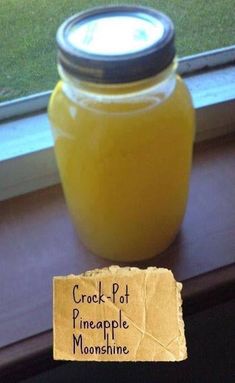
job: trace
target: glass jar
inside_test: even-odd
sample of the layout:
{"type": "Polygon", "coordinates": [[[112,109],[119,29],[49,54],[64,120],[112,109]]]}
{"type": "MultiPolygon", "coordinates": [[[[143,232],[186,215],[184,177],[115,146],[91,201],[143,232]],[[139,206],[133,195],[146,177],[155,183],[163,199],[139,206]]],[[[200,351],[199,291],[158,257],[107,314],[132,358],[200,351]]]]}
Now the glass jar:
{"type": "Polygon", "coordinates": [[[174,239],[181,225],[185,211],[188,193],[194,131],[194,113],[190,95],[183,81],[176,73],[177,64],[175,59],[174,36],[174,29],[169,17],[149,8],[132,6],[116,6],[114,7],[98,8],[73,16],[61,26],[57,33],[58,55],[58,67],[61,78],[51,97],[49,107],[49,115],[55,142],[55,152],[65,196],[72,218],[82,241],[94,254],[117,261],[135,261],[150,258],[160,253],[167,248],[174,239]]]}

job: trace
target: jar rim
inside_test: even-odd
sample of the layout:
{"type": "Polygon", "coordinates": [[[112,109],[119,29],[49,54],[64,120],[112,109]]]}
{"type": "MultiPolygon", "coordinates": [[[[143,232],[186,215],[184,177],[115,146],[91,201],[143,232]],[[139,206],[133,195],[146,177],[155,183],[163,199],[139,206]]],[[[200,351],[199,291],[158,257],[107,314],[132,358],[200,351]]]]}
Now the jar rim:
{"type": "Polygon", "coordinates": [[[169,66],[175,57],[174,32],[174,27],[172,21],[164,14],[151,8],[139,6],[109,6],[95,8],[79,13],[66,20],[59,28],[57,32],[58,60],[59,64],[70,74],[84,81],[108,84],[127,83],[147,78],[156,75],[169,66]],[[119,27],[125,31],[120,34],[120,42],[119,39],[119,27]],[[85,41],[93,41],[91,45],[83,42],[85,41]],[[111,31],[107,37],[107,31],[111,31]]]}

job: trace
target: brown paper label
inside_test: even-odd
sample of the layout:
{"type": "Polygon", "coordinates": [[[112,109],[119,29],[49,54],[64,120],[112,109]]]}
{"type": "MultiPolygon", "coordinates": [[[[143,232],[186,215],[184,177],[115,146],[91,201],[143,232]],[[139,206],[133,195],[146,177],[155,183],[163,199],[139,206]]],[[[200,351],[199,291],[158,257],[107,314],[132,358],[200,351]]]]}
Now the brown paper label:
{"type": "Polygon", "coordinates": [[[54,277],[53,284],[53,344],[54,360],[101,361],[180,361],[187,358],[187,354],[181,305],[181,284],[175,281],[172,272],[166,269],[151,267],[145,270],[135,268],[112,266],[108,268],[91,271],[78,276],[72,275],[64,277],[54,277]]]}

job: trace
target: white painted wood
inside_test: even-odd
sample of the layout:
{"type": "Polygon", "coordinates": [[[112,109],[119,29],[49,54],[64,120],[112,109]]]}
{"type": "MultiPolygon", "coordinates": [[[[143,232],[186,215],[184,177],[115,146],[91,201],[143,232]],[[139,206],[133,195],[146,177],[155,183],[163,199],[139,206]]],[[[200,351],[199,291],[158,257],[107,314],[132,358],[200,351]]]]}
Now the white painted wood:
{"type": "Polygon", "coordinates": [[[0,162],[0,201],[19,195],[46,187],[52,185],[57,184],[60,182],[57,168],[53,149],[51,146],[50,148],[44,149],[40,151],[36,151],[29,154],[13,158],[0,162]]]}
{"type": "Polygon", "coordinates": [[[16,157],[19,157],[23,155],[26,155],[49,148],[53,146],[53,140],[52,135],[49,124],[48,118],[46,113],[43,113],[35,115],[4,122],[0,126],[0,167],[2,161],[16,157]]]}
{"type": "Polygon", "coordinates": [[[45,92],[39,93],[32,95],[0,103],[0,121],[4,120],[18,116],[22,116],[28,114],[45,110],[47,108],[48,102],[52,91],[47,91],[45,92]]]}
{"type": "Polygon", "coordinates": [[[209,72],[202,73],[193,75],[185,78],[184,79],[192,95],[195,108],[202,108],[211,105],[217,104],[235,99],[235,66],[231,66],[221,69],[213,70],[209,72]]]}
{"type": "Polygon", "coordinates": [[[205,70],[215,68],[227,64],[231,64],[231,65],[235,63],[235,45],[227,47],[209,51],[190,56],[187,56],[179,60],[179,74],[189,74],[193,72],[205,70]]]}

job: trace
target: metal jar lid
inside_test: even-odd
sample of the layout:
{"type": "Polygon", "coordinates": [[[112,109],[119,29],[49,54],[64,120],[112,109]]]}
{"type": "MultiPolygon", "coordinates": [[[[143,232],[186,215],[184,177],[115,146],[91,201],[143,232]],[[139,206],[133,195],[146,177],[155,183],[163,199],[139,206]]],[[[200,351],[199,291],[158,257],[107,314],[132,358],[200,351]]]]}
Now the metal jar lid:
{"type": "Polygon", "coordinates": [[[79,79],[85,81],[108,84],[125,83],[148,78],[157,74],[167,67],[173,60],[175,55],[174,36],[174,26],[170,19],[164,14],[150,8],[137,6],[112,6],[96,8],[75,15],[65,21],[59,28],[57,33],[58,57],[59,64],[63,67],[65,71],[79,79]]]}

